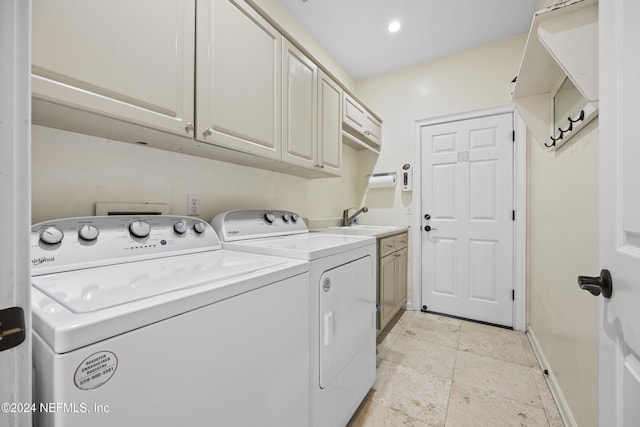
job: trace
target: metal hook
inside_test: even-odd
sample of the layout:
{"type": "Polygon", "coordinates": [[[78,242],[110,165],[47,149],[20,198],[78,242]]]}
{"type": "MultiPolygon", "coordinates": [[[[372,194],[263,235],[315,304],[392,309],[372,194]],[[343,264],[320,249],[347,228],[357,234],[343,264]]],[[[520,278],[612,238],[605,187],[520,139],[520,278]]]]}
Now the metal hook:
{"type": "Polygon", "coordinates": [[[558,138],[554,138],[552,135],[550,138],[552,142],[551,144],[544,143],[545,147],[550,148],[555,146],[557,141],[561,140],[563,135],[561,133],[560,136],[558,138]]]}
{"type": "Polygon", "coordinates": [[[569,122],[572,123],[574,123],[585,120],[584,119],[585,115],[584,109],[583,111],[582,109],[579,115],[575,120],[570,117],[568,117],[569,122]]]}

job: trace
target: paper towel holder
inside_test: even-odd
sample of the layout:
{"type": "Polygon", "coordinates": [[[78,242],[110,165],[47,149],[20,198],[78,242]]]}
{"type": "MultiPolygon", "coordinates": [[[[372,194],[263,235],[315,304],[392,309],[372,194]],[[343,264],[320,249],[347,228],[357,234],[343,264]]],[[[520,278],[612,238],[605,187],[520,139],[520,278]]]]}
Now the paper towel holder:
{"type": "Polygon", "coordinates": [[[368,188],[382,188],[395,187],[397,179],[397,172],[389,172],[387,173],[377,173],[366,176],[368,188]]]}

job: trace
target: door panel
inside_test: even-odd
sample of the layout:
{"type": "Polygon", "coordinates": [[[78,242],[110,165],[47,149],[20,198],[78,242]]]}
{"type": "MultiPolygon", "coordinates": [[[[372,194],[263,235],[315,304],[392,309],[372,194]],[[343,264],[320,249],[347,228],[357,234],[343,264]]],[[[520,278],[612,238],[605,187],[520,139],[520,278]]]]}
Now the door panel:
{"type": "Polygon", "coordinates": [[[433,206],[431,214],[433,219],[446,220],[453,220],[456,216],[456,200],[455,202],[456,190],[455,192],[457,177],[456,164],[434,164],[432,172],[432,186],[431,193],[433,196],[433,206]]]}
{"type": "Polygon", "coordinates": [[[497,273],[497,261],[496,257],[497,247],[497,241],[470,240],[469,252],[470,291],[469,296],[471,299],[495,302],[497,298],[495,285],[498,280],[497,273]]]}
{"type": "Polygon", "coordinates": [[[318,84],[319,107],[318,124],[319,162],[323,167],[323,171],[329,173],[339,175],[341,166],[342,154],[342,88],[321,71],[319,71],[318,84]]]}
{"type": "Polygon", "coordinates": [[[325,389],[371,337],[370,333],[372,326],[372,307],[375,303],[372,299],[372,291],[371,287],[373,267],[371,257],[365,257],[327,271],[322,275],[315,291],[320,293],[320,387],[325,389]]]}
{"type": "Polygon", "coordinates": [[[610,300],[600,297],[599,362],[599,426],[635,426],[640,418],[640,330],[640,242],[640,170],[638,166],[640,162],[640,131],[637,125],[637,114],[640,109],[640,59],[637,54],[637,42],[640,38],[640,28],[637,24],[637,18],[640,14],[640,3],[635,0],[601,0],[599,5],[600,15],[600,103],[599,134],[607,137],[599,138],[599,214],[600,218],[599,245],[600,267],[611,272],[613,289],[610,300]]]}
{"type": "Polygon", "coordinates": [[[512,140],[513,120],[511,113],[425,126],[421,128],[422,176],[422,216],[429,214],[431,218],[423,220],[423,226],[429,225],[432,229],[422,233],[422,304],[429,310],[509,326],[513,325],[513,221],[511,215],[513,208],[513,144],[512,140]]]}
{"type": "Polygon", "coordinates": [[[433,287],[433,291],[442,295],[456,296],[456,263],[457,259],[456,255],[457,251],[456,243],[456,239],[439,238],[435,243],[435,258],[433,268],[434,274],[433,287]]]}
{"type": "Polygon", "coordinates": [[[380,291],[380,328],[382,329],[391,319],[391,317],[394,312],[394,301],[395,277],[395,259],[393,254],[390,254],[379,259],[380,291]]]}
{"type": "Polygon", "coordinates": [[[38,98],[185,136],[185,126],[194,120],[194,43],[195,3],[176,0],[143,0],[132,2],[125,0],[102,1],[72,0],[57,2],[34,0],[32,21],[33,35],[32,51],[33,95],[38,98]]]}
{"type": "Polygon", "coordinates": [[[281,109],[282,105],[281,78],[282,38],[279,32],[254,10],[243,1],[231,0],[197,0],[196,79],[196,139],[203,142],[217,144],[243,152],[277,160],[281,160],[281,109]]]}
{"type": "Polygon", "coordinates": [[[316,89],[317,83],[317,66],[298,49],[285,39],[283,53],[283,111],[284,115],[283,128],[283,159],[287,162],[313,168],[317,161],[317,93],[316,89]]]}
{"type": "Polygon", "coordinates": [[[470,180],[469,178],[470,192],[469,209],[471,221],[478,220],[496,220],[497,212],[497,194],[498,190],[497,173],[498,162],[493,160],[470,163],[470,180]]]}
{"type": "MultiPolygon", "coordinates": [[[[0,404],[20,404],[30,402],[32,397],[31,314],[31,297],[29,250],[31,211],[31,173],[30,160],[31,156],[30,93],[30,2],[21,0],[2,0],[0,4],[0,97],[0,176],[0,227],[3,237],[0,241],[0,311],[14,306],[23,307],[25,320],[25,340],[17,346],[0,352],[0,404]]],[[[0,414],[0,426],[9,427],[31,426],[31,411],[18,411],[2,410],[0,414]]]]}

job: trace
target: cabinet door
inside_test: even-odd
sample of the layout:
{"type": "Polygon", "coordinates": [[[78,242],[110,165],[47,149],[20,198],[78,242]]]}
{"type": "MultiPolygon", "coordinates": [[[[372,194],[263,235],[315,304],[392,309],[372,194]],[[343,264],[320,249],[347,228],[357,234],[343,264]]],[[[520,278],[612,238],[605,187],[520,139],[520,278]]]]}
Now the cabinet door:
{"type": "Polygon", "coordinates": [[[112,0],[108,1],[92,0],[32,0],[32,97],[184,136],[191,130],[186,125],[193,122],[194,94],[193,90],[194,60],[195,1],[175,0],[112,0]]]}
{"type": "Polygon", "coordinates": [[[318,87],[319,104],[318,127],[318,139],[319,143],[318,151],[319,155],[318,162],[323,172],[340,175],[342,152],[342,88],[325,74],[319,70],[318,87]]]}
{"type": "Polygon", "coordinates": [[[364,124],[364,134],[367,139],[374,145],[378,147],[381,145],[381,122],[377,119],[371,115],[367,113],[365,117],[364,124]]]}
{"type": "Polygon", "coordinates": [[[395,270],[396,260],[395,254],[391,254],[384,257],[380,258],[379,272],[380,288],[380,326],[379,324],[380,330],[384,329],[396,312],[395,282],[396,278],[395,270]]]}
{"type": "Polygon", "coordinates": [[[281,48],[282,38],[276,29],[243,1],[237,0],[197,0],[196,99],[196,140],[222,146],[272,159],[281,159],[281,48]]]}
{"type": "Polygon", "coordinates": [[[285,39],[283,43],[283,131],[282,140],[283,146],[282,159],[286,162],[313,169],[318,166],[317,154],[318,148],[317,113],[318,100],[317,95],[317,84],[318,70],[316,65],[293,45],[285,39]]]}
{"type": "Polygon", "coordinates": [[[364,131],[365,121],[366,116],[365,109],[355,100],[350,96],[344,92],[343,100],[344,98],[343,109],[343,122],[347,125],[351,127],[361,133],[365,132],[364,131]]]}
{"type": "Polygon", "coordinates": [[[396,289],[395,300],[396,312],[401,309],[407,300],[408,264],[408,250],[406,247],[395,253],[396,267],[396,284],[395,291],[396,289]]]}

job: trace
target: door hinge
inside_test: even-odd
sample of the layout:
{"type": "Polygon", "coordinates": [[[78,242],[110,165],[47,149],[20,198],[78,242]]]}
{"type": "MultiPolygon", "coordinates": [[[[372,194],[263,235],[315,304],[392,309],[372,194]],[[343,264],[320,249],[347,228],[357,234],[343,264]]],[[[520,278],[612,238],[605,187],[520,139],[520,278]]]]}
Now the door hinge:
{"type": "Polygon", "coordinates": [[[25,331],[24,312],[21,307],[13,307],[1,310],[0,311],[0,351],[11,349],[21,344],[25,339],[26,335],[25,331]]]}
{"type": "Polygon", "coordinates": [[[512,221],[515,221],[515,210],[512,210],[512,221]]]}
{"type": "Polygon", "coordinates": [[[515,142],[515,137],[516,133],[514,129],[512,132],[512,142],[515,142]]]}
{"type": "Polygon", "coordinates": [[[516,290],[512,289],[512,301],[515,301],[515,291],[516,290]]]}

